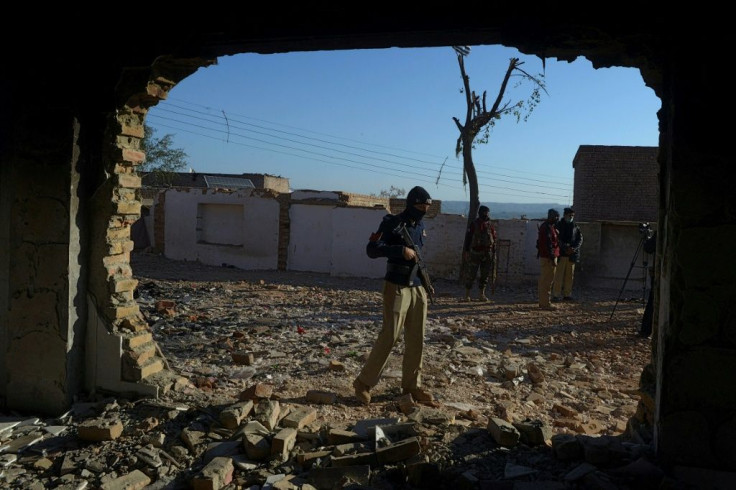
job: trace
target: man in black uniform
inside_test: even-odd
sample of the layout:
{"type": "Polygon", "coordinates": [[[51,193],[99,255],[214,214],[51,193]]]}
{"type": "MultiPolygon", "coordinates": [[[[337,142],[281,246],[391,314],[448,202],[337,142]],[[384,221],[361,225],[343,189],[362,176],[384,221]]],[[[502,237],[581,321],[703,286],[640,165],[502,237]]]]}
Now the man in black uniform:
{"type": "Polygon", "coordinates": [[[560,251],[560,255],[558,259],[552,290],[553,301],[558,301],[561,295],[564,301],[573,301],[572,292],[575,268],[579,259],[580,249],[583,242],[583,236],[578,226],[574,221],[575,211],[569,207],[564,209],[562,219],[556,223],[555,227],[557,228],[560,251]]]}
{"type": "Polygon", "coordinates": [[[420,186],[411,189],[407,196],[405,210],[396,215],[389,214],[384,217],[377,231],[372,234],[366,248],[367,255],[372,258],[387,257],[387,267],[383,285],[383,326],[361,371],[353,383],[356,399],[365,404],[370,403],[371,397],[370,391],[378,382],[392,350],[403,330],[405,343],[402,367],[402,392],[411,395],[416,402],[434,404],[434,396],[421,387],[421,374],[423,359],[423,345],[427,313],[428,296],[418,276],[417,252],[407,245],[397,229],[404,224],[420,254],[424,242],[425,230],[422,219],[432,203],[429,193],[420,186]]]}

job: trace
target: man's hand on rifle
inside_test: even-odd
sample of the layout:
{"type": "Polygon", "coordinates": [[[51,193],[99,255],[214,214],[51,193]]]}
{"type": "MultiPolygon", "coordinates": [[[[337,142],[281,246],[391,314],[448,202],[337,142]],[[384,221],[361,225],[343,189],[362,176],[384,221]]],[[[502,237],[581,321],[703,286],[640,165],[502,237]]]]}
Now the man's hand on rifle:
{"type": "Polygon", "coordinates": [[[411,260],[418,261],[418,258],[416,252],[413,248],[406,246],[404,246],[403,251],[403,256],[405,260],[411,260]]]}

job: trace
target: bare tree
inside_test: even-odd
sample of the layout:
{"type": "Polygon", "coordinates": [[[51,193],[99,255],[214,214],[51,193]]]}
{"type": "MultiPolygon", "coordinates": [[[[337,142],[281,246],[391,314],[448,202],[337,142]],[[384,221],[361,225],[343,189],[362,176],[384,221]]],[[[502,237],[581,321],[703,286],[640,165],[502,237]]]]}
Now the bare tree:
{"type": "Polygon", "coordinates": [[[542,75],[532,76],[520,67],[525,63],[516,58],[511,58],[500,88],[492,107],[488,110],[485,90],[481,97],[471,90],[469,79],[465,69],[463,54],[458,54],[457,58],[463,82],[463,91],[466,97],[466,115],[464,125],[457,117],[453,117],[460,133],[455,148],[456,157],[463,156],[463,183],[470,186],[469,225],[475,217],[479,205],[479,191],[477,175],[472,153],[477,144],[487,144],[490,137],[490,130],[503,115],[511,114],[515,116],[518,123],[522,118],[526,121],[541,98],[540,90],[546,91],[542,75]],[[512,76],[517,76],[521,77],[517,87],[527,80],[533,84],[532,92],[527,100],[521,100],[513,102],[503,100],[509,82],[512,76]]]}
{"type": "Polygon", "coordinates": [[[405,191],[403,188],[399,188],[392,185],[389,190],[383,189],[379,193],[378,197],[393,198],[399,198],[405,196],[405,191]]]}
{"type": "Polygon", "coordinates": [[[491,108],[487,108],[486,90],[480,96],[471,90],[469,78],[466,72],[464,60],[470,49],[462,51],[455,48],[463,84],[462,92],[466,95],[466,114],[464,124],[457,117],[453,117],[460,133],[457,140],[455,152],[457,158],[462,154],[463,160],[463,184],[470,187],[470,199],[467,218],[469,227],[475,218],[480,205],[478,180],[472,152],[477,144],[488,144],[491,129],[503,115],[512,115],[516,117],[517,123],[522,119],[526,121],[540,100],[542,90],[546,91],[543,75],[533,76],[520,67],[525,63],[516,58],[511,58],[504,77],[495,100],[491,108]],[[529,81],[532,85],[532,91],[528,99],[514,102],[503,100],[511,77],[519,77],[516,88],[529,81]]]}

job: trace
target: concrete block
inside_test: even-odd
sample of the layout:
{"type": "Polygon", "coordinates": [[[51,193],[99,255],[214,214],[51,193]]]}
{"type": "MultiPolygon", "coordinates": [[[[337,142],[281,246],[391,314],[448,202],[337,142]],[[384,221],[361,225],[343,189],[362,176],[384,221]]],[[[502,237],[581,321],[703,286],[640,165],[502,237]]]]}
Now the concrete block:
{"type": "Polygon", "coordinates": [[[525,444],[532,446],[545,445],[546,441],[550,440],[553,435],[551,429],[542,422],[538,420],[526,420],[511,424],[520,432],[520,441],[525,444]]]}
{"type": "Polygon", "coordinates": [[[77,428],[79,438],[86,441],[104,441],[117,439],[123,433],[123,425],[121,421],[117,419],[93,419],[81,423],[77,428]]]}
{"type": "Polygon", "coordinates": [[[271,455],[279,455],[282,461],[288,459],[289,453],[296,443],[297,429],[288,427],[279,431],[273,438],[271,442],[271,455]]]}
{"type": "Polygon", "coordinates": [[[281,420],[281,424],[285,427],[292,427],[300,429],[307,425],[308,425],[315,421],[317,417],[317,411],[315,408],[308,406],[301,406],[292,411],[290,414],[281,420]]]}
{"type": "Polygon", "coordinates": [[[205,466],[200,473],[191,480],[193,490],[218,490],[223,488],[231,482],[233,477],[234,466],[231,458],[227,457],[217,457],[205,466]]]}
{"type": "Polygon", "coordinates": [[[254,405],[254,419],[257,421],[262,423],[267,429],[272,430],[276,427],[281,412],[280,403],[276,400],[262,400],[254,405]]]}
{"type": "Polygon", "coordinates": [[[243,401],[248,400],[256,400],[269,399],[273,392],[273,387],[270,385],[262,383],[257,383],[240,393],[239,400],[243,401]]]}
{"type": "Polygon", "coordinates": [[[271,454],[271,445],[266,437],[253,433],[247,433],[244,435],[243,442],[246,454],[249,458],[257,461],[267,459],[271,454]]]}
{"type": "Polygon", "coordinates": [[[100,490],[142,490],[151,483],[151,479],[146,474],[139,470],[134,470],[132,472],[100,485],[100,490]]]}
{"type": "Polygon", "coordinates": [[[238,427],[245,418],[249,415],[253,408],[254,404],[252,400],[249,400],[237,403],[228,407],[219,413],[219,422],[225,427],[229,429],[234,429],[238,427]]]}
{"type": "Polygon", "coordinates": [[[516,428],[511,424],[502,419],[493,417],[489,419],[487,427],[488,430],[495,442],[504,447],[513,447],[519,442],[520,434],[516,428]]]}
{"type": "Polygon", "coordinates": [[[327,440],[328,444],[332,445],[336,445],[354,442],[358,442],[365,439],[366,437],[362,437],[355,432],[347,430],[337,429],[332,429],[328,431],[327,440]]]}
{"type": "Polygon", "coordinates": [[[327,404],[333,404],[336,402],[337,396],[335,393],[325,391],[315,390],[309,390],[306,395],[306,399],[308,403],[327,404]]]}
{"type": "Polygon", "coordinates": [[[376,454],[379,464],[388,464],[406,460],[420,453],[421,447],[418,437],[412,437],[394,443],[385,447],[376,449],[376,454]]]}

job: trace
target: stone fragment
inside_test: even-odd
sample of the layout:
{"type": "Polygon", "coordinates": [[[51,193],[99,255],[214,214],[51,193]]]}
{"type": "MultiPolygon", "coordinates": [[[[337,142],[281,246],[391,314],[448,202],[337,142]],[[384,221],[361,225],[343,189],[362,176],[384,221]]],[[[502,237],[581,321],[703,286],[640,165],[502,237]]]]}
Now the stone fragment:
{"type": "Polygon", "coordinates": [[[117,439],[123,433],[123,425],[121,421],[117,419],[109,419],[99,418],[82,422],[77,429],[79,438],[83,440],[97,442],[117,439]]]}
{"type": "Polygon", "coordinates": [[[448,425],[455,422],[455,413],[449,413],[443,410],[424,406],[416,406],[415,409],[406,417],[410,420],[417,423],[422,423],[434,425],[448,425]]]}
{"type": "Polygon", "coordinates": [[[281,425],[285,427],[291,427],[299,429],[314,422],[317,417],[317,411],[314,407],[307,406],[298,407],[281,420],[281,425]]]}
{"type": "Polygon", "coordinates": [[[487,429],[496,443],[505,447],[513,447],[519,442],[520,434],[516,428],[511,423],[499,418],[493,417],[488,420],[487,429]]]}
{"type": "Polygon", "coordinates": [[[240,402],[230,406],[221,411],[219,415],[219,421],[225,428],[233,429],[237,428],[243,420],[249,415],[253,408],[254,404],[252,400],[249,400],[240,402]]]}
{"type": "Polygon", "coordinates": [[[569,418],[576,418],[580,413],[576,410],[567,406],[557,403],[553,404],[553,410],[557,411],[561,416],[569,418]]]}
{"type": "Polygon", "coordinates": [[[207,448],[202,456],[202,460],[207,463],[218,457],[232,457],[241,454],[241,449],[243,449],[242,441],[235,440],[231,441],[223,441],[213,442],[207,445],[207,448]]]}
{"type": "Polygon", "coordinates": [[[232,352],[231,356],[234,363],[240,365],[244,365],[251,366],[255,361],[255,357],[253,352],[245,352],[239,351],[241,352],[232,352]]]}
{"type": "Polygon", "coordinates": [[[364,439],[366,437],[362,437],[354,431],[345,430],[341,429],[330,429],[327,436],[327,440],[328,444],[333,445],[337,445],[341,444],[354,442],[358,442],[364,439]]]}
{"type": "Polygon", "coordinates": [[[605,429],[603,423],[597,420],[592,420],[585,423],[580,423],[576,426],[576,430],[580,433],[588,435],[593,435],[598,434],[605,429]]]}
{"type": "Polygon", "coordinates": [[[335,393],[325,391],[315,390],[309,390],[306,394],[306,401],[310,403],[323,404],[333,404],[336,402],[337,396],[335,393]]]}
{"type": "Polygon", "coordinates": [[[410,438],[399,441],[382,448],[377,448],[375,452],[380,464],[388,464],[406,460],[418,454],[421,450],[421,446],[418,437],[410,437],[410,438]]]}
{"type": "Polygon", "coordinates": [[[365,441],[358,442],[339,444],[334,447],[332,453],[335,456],[341,456],[363,452],[372,450],[372,447],[368,445],[365,441]]]}
{"type": "Polygon", "coordinates": [[[181,432],[180,436],[181,440],[185,443],[187,447],[192,453],[196,455],[201,452],[201,448],[206,442],[206,435],[204,432],[192,429],[187,427],[181,432]]]}
{"type": "Polygon", "coordinates": [[[100,490],[141,490],[151,483],[151,478],[141,471],[136,469],[132,471],[132,472],[100,485],[100,490]]]}
{"type": "Polygon", "coordinates": [[[329,365],[329,369],[330,371],[341,372],[346,370],[346,369],[345,365],[341,362],[336,360],[331,360],[329,365]]]}
{"type": "Polygon", "coordinates": [[[295,428],[287,427],[279,431],[273,438],[271,442],[271,455],[278,455],[282,461],[288,459],[289,452],[292,450],[296,442],[297,431],[295,428]]]}
{"type": "Polygon", "coordinates": [[[332,450],[327,449],[325,450],[321,450],[302,453],[297,454],[296,458],[298,463],[308,469],[314,461],[326,458],[332,454],[332,450]]]}
{"type": "Polygon", "coordinates": [[[533,384],[538,384],[544,382],[545,378],[543,373],[539,367],[533,362],[529,362],[526,367],[527,367],[527,372],[529,377],[533,384]]]}
{"type": "Polygon", "coordinates": [[[524,421],[512,423],[512,425],[520,432],[520,441],[525,444],[532,446],[545,445],[549,439],[550,440],[553,435],[551,429],[539,420],[535,420],[525,419],[524,421]]]}
{"type": "Polygon", "coordinates": [[[191,480],[193,490],[218,490],[223,488],[231,482],[233,478],[234,466],[231,458],[225,457],[219,457],[214,459],[204,467],[200,473],[191,480]]]}
{"type": "Polygon", "coordinates": [[[243,438],[243,442],[247,456],[251,459],[259,461],[266,459],[270,456],[271,446],[267,438],[261,435],[253,433],[246,433],[243,438]]]}
{"type": "Polygon", "coordinates": [[[273,430],[276,426],[281,412],[280,403],[276,400],[260,400],[254,407],[254,419],[262,424],[269,430],[273,430]]]}
{"type": "Polygon", "coordinates": [[[239,394],[239,400],[241,401],[252,400],[257,401],[271,398],[273,391],[273,386],[263,383],[256,383],[245,390],[239,394]]]}

